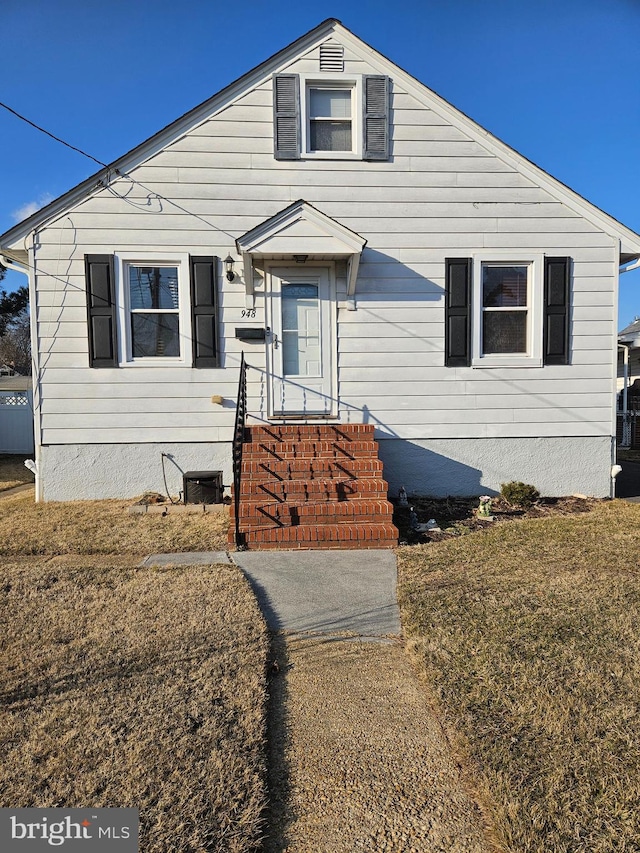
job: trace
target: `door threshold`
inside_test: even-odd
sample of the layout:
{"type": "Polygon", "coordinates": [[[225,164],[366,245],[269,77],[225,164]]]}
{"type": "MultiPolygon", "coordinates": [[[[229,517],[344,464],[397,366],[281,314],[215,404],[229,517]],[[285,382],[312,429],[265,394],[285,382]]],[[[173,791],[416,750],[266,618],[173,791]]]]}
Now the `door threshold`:
{"type": "Polygon", "coordinates": [[[302,421],[307,422],[307,421],[316,422],[320,421],[325,422],[342,423],[336,416],[326,415],[271,415],[266,419],[270,422],[274,421],[281,422],[293,421],[297,423],[302,421]]]}

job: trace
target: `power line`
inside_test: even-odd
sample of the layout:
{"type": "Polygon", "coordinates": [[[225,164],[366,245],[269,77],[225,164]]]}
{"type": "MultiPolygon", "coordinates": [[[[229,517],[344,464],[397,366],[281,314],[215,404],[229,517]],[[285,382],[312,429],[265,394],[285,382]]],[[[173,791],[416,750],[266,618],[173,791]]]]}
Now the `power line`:
{"type": "Polygon", "coordinates": [[[76,152],[79,153],[103,167],[108,168],[108,165],[82,150],[70,144],[64,140],[56,136],[19,113],[1,101],[0,106],[20,119],[39,131],[45,134],[56,141],[76,152]]]}
{"type": "MultiPolygon", "coordinates": [[[[127,180],[153,195],[157,198],[164,201],[185,213],[199,220],[212,229],[224,234],[232,239],[236,239],[231,234],[223,229],[209,222],[201,216],[190,211],[173,200],[161,195],[150,188],[145,186],[127,174],[122,173],[115,168],[114,173],[119,177],[127,180]]],[[[104,163],[86,152],[68,143],[25,117],[1,101],[0,106],[14,115],[34,128],[67,147],[81,154],[104,168],[109,169],[109,165],[104,163]]],[[[106,183],[104,187],[118,197],[122,198],[115,190],[106,183]]]]}

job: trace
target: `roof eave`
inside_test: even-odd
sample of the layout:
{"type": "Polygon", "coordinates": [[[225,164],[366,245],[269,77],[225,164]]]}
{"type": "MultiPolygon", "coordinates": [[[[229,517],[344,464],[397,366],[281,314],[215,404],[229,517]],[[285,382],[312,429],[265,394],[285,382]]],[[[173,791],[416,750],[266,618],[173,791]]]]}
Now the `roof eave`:
{"type": "Polygon", "coordinates": [[[431,108],[435,106],[444,116],[514,168],[541,185],[580,215],[620,242],[620,263],[640,257],[640,236],[495,136],[403,69],[355,35],[335,18],[329,18],[209,98],[115,161],[106,168],[99,171],[0,236],[0,251],[24,250],[23,241],[31,232],[110,183],[113,177],[142,163],[159,149],[185,133],[237,97],[265,76],[273,73],[282,65],[339,29],[342,37],[349,41],[352,49],[373,64],[392,65],[396,73],[409,87],[418,100],[428,101],[431,108]]]}
{"type": "Polygon", "coordinates": [[[338,27],[345,29],[338,19],[328,18],[290,44],[286,46],[200,104],[195,107],[102,169],[93,174],[41,209],[0,235],[0,251],[22,250],[25,238],[48,221],[56,218],[93,193],[109,185],[113,177],[138,165],[162,147],[182,135],[217,111],[267,74],[271,75],[277,66],[287,62],[301,51],[308,50],[318,41],[324,39],[338,27]]]}

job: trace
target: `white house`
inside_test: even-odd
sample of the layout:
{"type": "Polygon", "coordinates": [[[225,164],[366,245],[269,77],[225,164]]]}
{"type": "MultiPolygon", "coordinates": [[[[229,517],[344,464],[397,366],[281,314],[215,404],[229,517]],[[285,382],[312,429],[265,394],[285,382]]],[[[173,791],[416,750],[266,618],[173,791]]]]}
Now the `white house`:
{"type": "Polygon", "coordinates": [[[616,326],[619,267],[640,257],[640,238],[485,130],[331,18],[145,142],[0,237],[0,255],[29,275],[33,323],[36,450],[39,500],[127,497],[152,489],[164,492],[163,465],[171,493],[182,487],[182,472],[220,470],[231,483],[233,435],[241,351],[247,360],[247,424],[297,426],[299,442],[317,425],[373,425],[389,489],[443,496],[494,493],[505,480],[523,480],[550,496],[575,492],[608,497],[615,451],[616,326]]]}

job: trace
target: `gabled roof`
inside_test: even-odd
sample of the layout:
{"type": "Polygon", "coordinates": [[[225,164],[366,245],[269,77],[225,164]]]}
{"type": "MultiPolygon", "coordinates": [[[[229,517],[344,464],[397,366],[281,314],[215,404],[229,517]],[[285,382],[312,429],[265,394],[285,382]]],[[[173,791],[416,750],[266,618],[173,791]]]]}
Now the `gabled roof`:
{"type": "Polygon", "coordinates": [[[309,253],[309,233],[311,229],[316,236],[313,253],[325,255],[343,256],[361,252],[366,244],[367,240],[304,200],[298,200],[254,228],[236,240],[237,250],[242,254],[248,253],[258,255],[291,254],[302,251],[309,253]],[[299,245],[301,239],[305,241],[303,245],[299,245]]]}
{"type": "Polygon", "coordinates": [[[329,18],[210,98],[181,117],[150,138],[0,236],[0,250],[11,258],[24,261],[26,257],[21,241],[33,231],[66,212],[73,206],[111,183],[121,175],[141,164],[284,67],[296,58],[333,36],[348,44],[352,51],[380,73],[389,74],[402,83],[417,100],[433,110],[497,157],[528,178],[606,233],[620,241],[621,263],[640,257],[640,236],[601,210],[506,144],[352,33],[337,20],[329,18]]]}
{"type": "Polygon", "coordinates": [[[640,319],[636,318],[633,322],[618,333],[618,343],[625,344],[635,347],[640,346],[640,319]]]}
{"type": "Polygon", "coordinates": [[[294,257],[298,254],[306,259],[310,256],[325,259],[347,258],[347,297],[352,298],[355,292],[360,257],[367,240],[301,198],[258,225],[236,240],[237,251],[243,256],[245,286],[248,297],[253,296],[253,259],[265,257],[294,257]]]}

